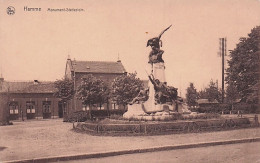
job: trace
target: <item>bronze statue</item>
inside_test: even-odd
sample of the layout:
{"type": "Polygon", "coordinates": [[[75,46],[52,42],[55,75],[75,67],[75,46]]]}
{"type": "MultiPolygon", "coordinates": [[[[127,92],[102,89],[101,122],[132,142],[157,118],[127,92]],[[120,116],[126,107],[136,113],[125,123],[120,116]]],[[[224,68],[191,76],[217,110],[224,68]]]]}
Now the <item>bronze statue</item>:
{"type": "Polygon", "coordinates": [[[148,100],[149,96],[148,94],[149,90],[148,88],[146,89],[141,89],[138,94],[129,104],[131,105],[135,103],[138,103],[143,102],[148,100]]]}
{"type": "Polygon", "coordinates": [[[155,93],[154,97],[155,95],[155,100],[157,103],[162,104],[168,102],[172,103],[173,102],[177,99],[177,88],[175,88],[171,86],[167,86],[167,83],[165,82],[161,82],[157,79],[154,79],[153,75],[148,75],[149,79],[153,85],[154,87],[155,93]]]}
{"type": "Polygon", "coordinates": [[[148,63],[153,64],[153,63],[157,63],[164,62],[163,58],[162,60],[162,54],[165,52],[162,50],[160,50],[160,47],[162,47],[162,41],[160,39],[163,33],[169,29],[172,25],[169,26],[169,27],[162,31],[158,37],[156,37],[149,39],[147,43],[147,47],[150,46],[151,46],[152,50],[149,55],[149,59],[148,63]]]}

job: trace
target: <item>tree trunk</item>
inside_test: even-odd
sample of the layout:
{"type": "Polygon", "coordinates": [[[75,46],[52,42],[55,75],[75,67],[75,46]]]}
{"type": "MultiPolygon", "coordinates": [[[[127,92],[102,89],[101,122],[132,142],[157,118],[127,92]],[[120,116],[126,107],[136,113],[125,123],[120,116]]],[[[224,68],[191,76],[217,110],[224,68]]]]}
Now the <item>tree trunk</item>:
{"type": "Polygon", "coordinates": [[[89,117],[91,121],[93,121],[92,112],[92,107],[91,106],[93,105],[89,104],[89,117]]]}

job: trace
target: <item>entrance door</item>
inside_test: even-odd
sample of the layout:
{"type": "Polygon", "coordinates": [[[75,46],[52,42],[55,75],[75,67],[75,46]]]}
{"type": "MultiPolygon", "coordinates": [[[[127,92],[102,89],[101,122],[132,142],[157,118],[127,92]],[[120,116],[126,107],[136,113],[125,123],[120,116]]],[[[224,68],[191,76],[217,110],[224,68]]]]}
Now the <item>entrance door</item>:
{"type": "Polygon", "coordinates": [[[36,107],[35,106],[35,102],[33,101],[27,101],[26,104],[26,113],[27,119],[34,119],[35,117],[35,111],[36,107]]]}
{"type": "Polygon", "coordinates": [[[62,102],[59,102],[58,105],[58,112],[59,118],[63,118],[63,109],[64,111],[63,107],[64,107],[62,102]]]}
{"type": "Polygon", "coordinates": [[[46,119],[51,118],[51,101],[43,101],[43,119],[46,119]]]}
{"type": "Polygon", "coordinates": [[[9,115],[9,119],[11,120],[15,120],[19,118],[19,109],[18,111],[19,107],[18,102],[16,101],[11,101],[9,104],[9,113],[10,111],[9,115]]]}

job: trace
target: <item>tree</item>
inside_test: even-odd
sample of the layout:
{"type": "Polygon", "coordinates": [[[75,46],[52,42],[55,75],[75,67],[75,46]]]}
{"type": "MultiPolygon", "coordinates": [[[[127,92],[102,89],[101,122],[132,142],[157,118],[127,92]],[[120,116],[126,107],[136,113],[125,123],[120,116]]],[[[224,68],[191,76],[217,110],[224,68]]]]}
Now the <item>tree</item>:
{"type": "Polygon", "coordinates": [[[235,49],[231,51],[230,55],[230,59],[228,62],[229,67],[227,70],[227,75],[226,80],[228,84],[233,83],[235,87],[244,101],[254,103],[258,103],[258,91],[256,91],[256,87],[259,86],[259,71],[260,61],[259,57],[260,51],[259,52],[260,44],[260,26],[257,26],[251,30],[251,33],[249,33],[247,38],[245,37],[240,38],[240,42],[237,44],[235,49]]]}
{"type": "Polygon", "coordinates": [[[212,101],[217,100],[218,102],[221,101],[221,90],[218,89],[218,87],[217,82],[215,82],[212,80],[211,80],[208,86],[208,87],[203,90],[200,91],[198,97],[199,95],[199,98],[209,99],[207,100],[212,101]]]}
{"type": "Polygon", "coordinates": [[[202,90],[201,89],[198,93],[198,99],[208,99],[208,96],[206,92],[206,89],[202,90]]]}
{"type": "Polygon", "coordinates": [[[221,100],[221,94],[222,94],[220,90],[218,88],[217,82],[213,82],[213,80],[211,80],[209,84],[208,88],[206,88],[206,92],[208,96],[208,100],[211,101],[217,100],[219,103],[221,100]]]}
{"type": "Polygon", "coordinates": [[[198,97],[198,94],[196,89],[195,88],[193,83],[190,83],[190,85],[187,89],[186,97],[188,105],[191,106],[192,106],[196,105],[196,101],[198,97]]]}
{"type": "MultiPolygon", "coordinates": [[[[87,105],[92,106],[95,104],[99,104],[101,105],[107,102],[108,102],[109,94],[109,90],[107,85],[101,79],[97,79],[92,75],[87,75],[82,78],[82,82],[80,84],[77,89],[77,93],[76,94],[78,99],[81,100],[84,105],[87,105]]],[[[90,110],[89,114],[91,119],[92,119],[91,108],[90,106],[90,110]]]]}
{"type": "Polygon", "coordinates": [[[55,97],[61,98],[62,105],[63,109],[63,112],[67,112],[65,111],[67,106],[68,106],[68,101],[73,98],[74,92],[75,94],[74,85],[73,81],[67,78],[66,78],[59,80],[55,81],[54,85],[57,90],[54,94],[55,97]]]}
{"type": "Polygon", "coordinates": [[[234,101],[235,102],[239,97],[240,99],[239,94],[233,82],[230,82],[227,87],[226,92],[226,102],[233,105],[234,101]]]}
{"type": "Polygon", "coordinates": [[[74,85],[72,80],[65,78],[60,80],[55,81],[54,85],[57,90],[58,91],[54,93],[55,97],[61,98],[61,100],[62,102],[66,102],[71,99],[72,99],[72,98],[74,94],[74,85]]]}
{"type": "Polygon", "coordinates": [[[137,96],[139,92],[143,87],[143,82],[138,78],[136,78],[136,73],[130,73],[127,75],[123,75],[118,77],[113,81],[112,86],[112,93],[111,95],[113,102],[114,100],[117,104],[121,104],[125,106],[130,102],[137,96]]]}

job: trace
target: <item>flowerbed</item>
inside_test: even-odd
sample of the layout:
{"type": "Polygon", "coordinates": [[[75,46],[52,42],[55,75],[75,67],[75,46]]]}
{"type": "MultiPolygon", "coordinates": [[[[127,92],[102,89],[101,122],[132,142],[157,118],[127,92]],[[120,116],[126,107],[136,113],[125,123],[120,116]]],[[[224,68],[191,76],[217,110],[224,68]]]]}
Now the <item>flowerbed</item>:
{"type": "Polygon", "coordinates": [[[142,121],[130,122],[118,120],[117,124],[114,119],[111,124],[107,119],[105,123],[99,122],[98,123],[92,122],[81,122],[76,125],[75,130],[92,134],[97,135],[119,135],[123,136],[134,135],[157,135],[164,134],[179,133],[196,132],[211,131],[226,130],[238,128],[250,127],[252,126],[248,118],[228,118],[226,119],[223,118],[219,119],[209,119],[205,120],[205,119],[184,120],[164,122],[162,121],[146,121],[148,122],[142,121]]]}

